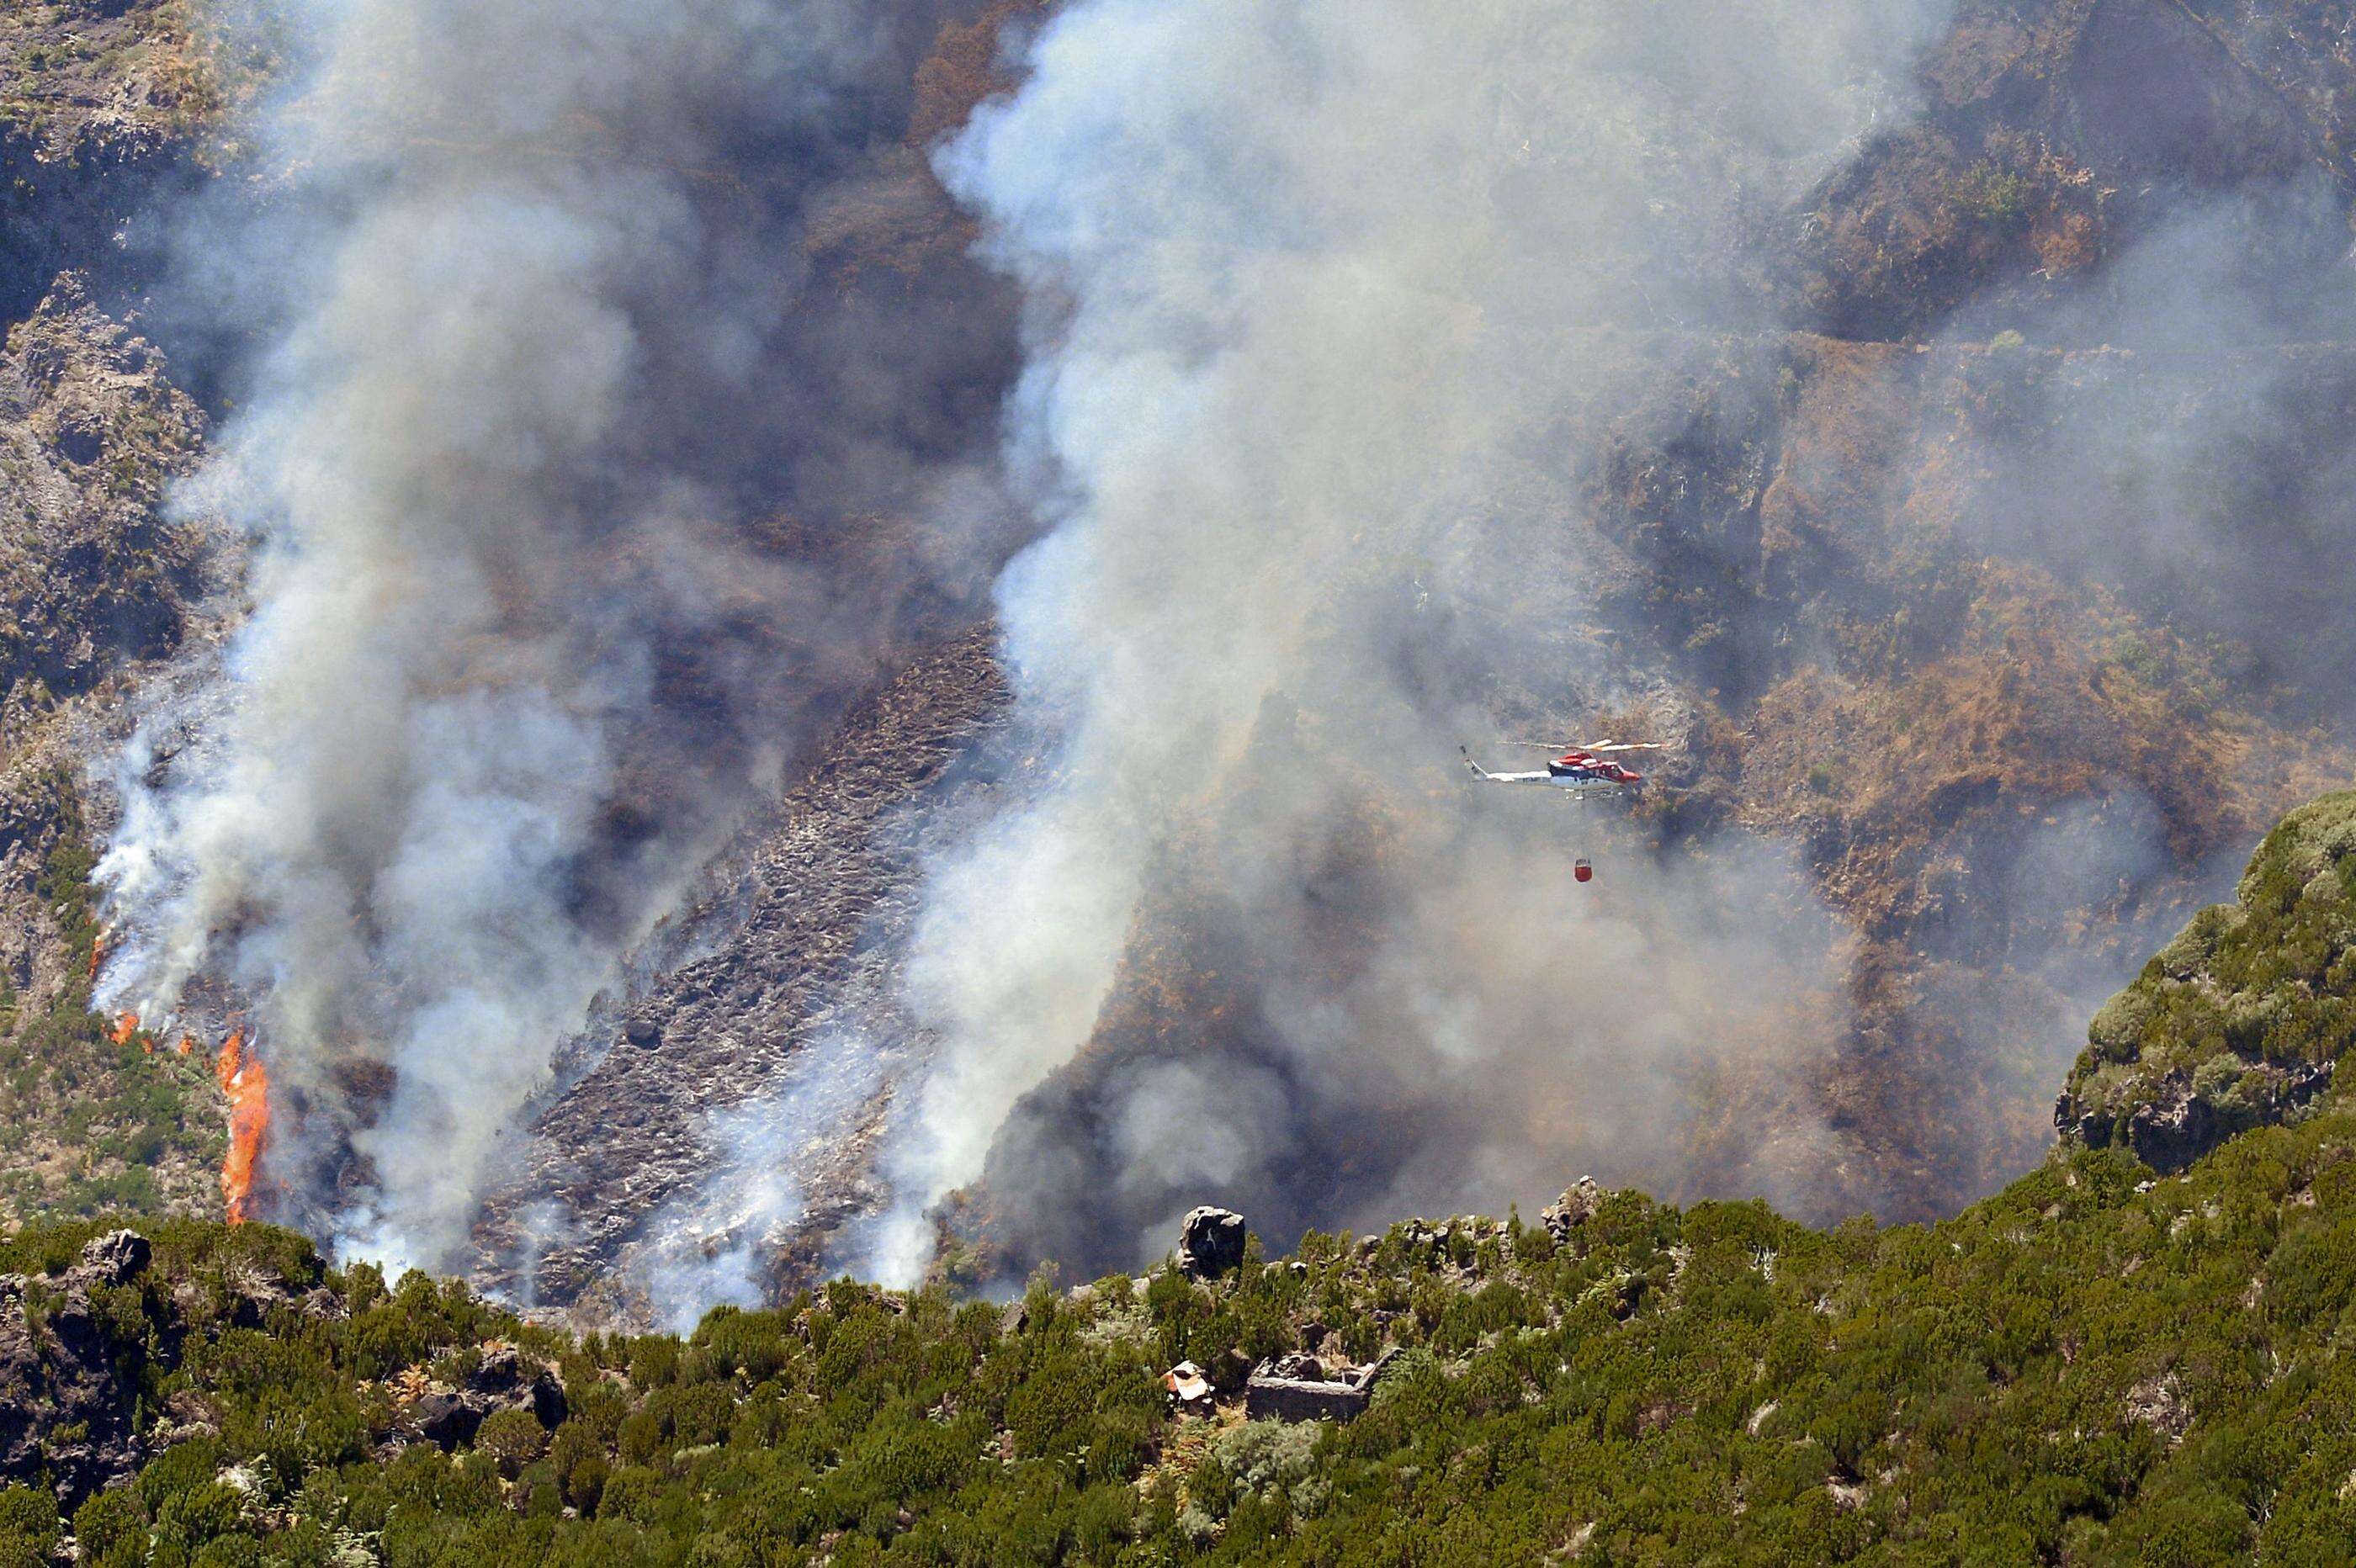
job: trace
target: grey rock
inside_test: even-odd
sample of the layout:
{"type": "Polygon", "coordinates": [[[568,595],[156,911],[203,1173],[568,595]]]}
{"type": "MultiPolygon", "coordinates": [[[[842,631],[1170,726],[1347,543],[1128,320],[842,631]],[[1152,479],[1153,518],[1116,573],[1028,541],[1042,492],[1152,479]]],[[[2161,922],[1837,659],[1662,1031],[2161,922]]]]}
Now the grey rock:
{"type": "Polygon", "coordinates": [[[342,1321],[348,1317],[348,1309],[342,1296],[333,1290],[321,1286],[309,1291],[300,1299],[299,1306],[305,1316],[322,1322],[342,1321]]]}
{"type": "Polygon", "coordinates": [[[1205,1280],[1215,1279],[1240,1267],[1243,1261],[1248,1233],[1245,1219],[1235,1211],[1210,1206],[1200,1206],[1190,1211],[1183,1221],[1178,1255],[1179,1267],[1191,1277],[1205,1280]]]}
{"type": "Polygon", "coordinates": [[[460,1390],[429,1393],[412,1403],[404,1413],[403,1430],[448,1452],[473,1442],[485,1420],[506,1410],[529,1410],[543,1428],[552,1430],[565,1420],[569,1406],[561,1384],[546,1365],[526,1360],[513,1347],[500,1346],[489,1349],[460,1390]]]}
{"type": "Polygon", "coordinates": [[[1278,1358],[1267,1369],[1269,1376],[1283,1379],[1323,1381],[1325,1375],[1324,1368],[1317,1357],[1308,1352],[1295,1351],[1278,1358]]]}
{"type": "Polygon", "coordinates": [[[1602,1190],[1591,1177],[1583,1177],[1540,1213],[1542,1224],[1558,1246],[1574,1246],[1580,1231],[1599,1208],[1603,1197],[1602,1190]]]}
{"type": "Polygon", "coordinates": [[[2253,1061],[2245,1069],[2265,1080],[2264,1093],[2254,1102],[2241,1095],[2222,1105],[2195,1086],[2193,1073],[2179,1070],[2163,1077],[2123,1116],[2087,1106],[2067,1091],[2056,1101],[2055,1125],[2062,1137],[2094,1149],[2122,1143],[2147,1165],[2164,1175],[2179,1174],[2230,1138],[2254,1126],[2277,1124],[2301,1111],[2330,1086],[2335,1064],[2329,1061],[2286,1067],[2253,1061]]]}
{"type": "Polygon", "coordinates": [[[125,1228],[94,1239],[85,1245],[81,1256],[83,1269],[101,1283],[117,1285],[126,1285],[146,1271],[152,1259],[152,1248],[145,1236],[125,1228]]]}
{"type": "Polygon", "coordinates": [[[489,1401],[479,1394],[454,1393],[429,1393],[417,1400],[408,1411],[408,1424],[416,1435],[448,1452],[471,1443],[493,1408],[489,1401]]]}

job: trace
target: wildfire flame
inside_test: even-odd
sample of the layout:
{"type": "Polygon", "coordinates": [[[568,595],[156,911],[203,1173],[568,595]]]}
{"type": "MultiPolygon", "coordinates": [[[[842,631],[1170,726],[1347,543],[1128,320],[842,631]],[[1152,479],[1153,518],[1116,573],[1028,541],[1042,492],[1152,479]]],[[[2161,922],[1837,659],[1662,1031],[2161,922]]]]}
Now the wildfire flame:
{"type": "Polygon", "coordinates": [[[233,1224],[245,1222],[256,1165],[269,1120],[266,1070],[260,1057],[247,1052],[242,1030],[231,1032],[216,1062],[217,1080],[229,1100],[230,1145],[222,1168],[221,1181],[229,1221],[233,1224]]]}
{"type": "Polygon", "coordinates": [[[127,1044],[138,1031],[140,1019],[135,1013],[126,1012],[120,1016],[109,1035],[110,1041],[118,1046],[127,1044]]]}
{"type": "Polygon", "coordinates": [[[94,934],[88,969],[88,978],[95,982],[109,949],[109,933],[102,930],[94,934]]]}

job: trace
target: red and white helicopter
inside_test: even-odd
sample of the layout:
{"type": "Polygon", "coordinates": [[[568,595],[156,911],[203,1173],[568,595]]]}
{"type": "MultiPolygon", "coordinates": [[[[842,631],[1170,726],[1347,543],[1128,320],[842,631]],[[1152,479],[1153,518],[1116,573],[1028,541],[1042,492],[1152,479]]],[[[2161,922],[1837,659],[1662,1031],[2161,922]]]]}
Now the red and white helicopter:
{"type": "MultiPolygon", "coordinates": [[[[1564,746],[1554,742],[1508,742],[1515,745],[1539,747],[1554,753],[1542,771],[1492,773],[1479,765],[1462,744],[1459,749],[1467,767],[1478,783],[1535,785],[1557,790],[1575,800],[1640,792],[1646,783],[1643,775],[1610,758],[1614,753],[1664,749],[1659,743],[1629,743],[1609,741],[1564,746]]],[[[1593,867],[1589,859],[1582,856],[1573,862],[1574,880],[1583,884],[1593,880],[1593,867]]]]}
{"type": "Polygon", "coordinates": [[[1467,767],[1476,779],[1487,784],[1537,785],[1565,791],[1576,799],[1640,792],[1646,785],[1644,776],[1610,758],[1614,753],[1664,749],[1660,743],[1626,743],[1611,741],[1567,745],[1552,742],[1507,742],[1511,745],[1537,747],[1559,753],[1549,759],[1543,771],[1491,773],[1472,759],[1468,749],[1459,746],[1467,767]]]}

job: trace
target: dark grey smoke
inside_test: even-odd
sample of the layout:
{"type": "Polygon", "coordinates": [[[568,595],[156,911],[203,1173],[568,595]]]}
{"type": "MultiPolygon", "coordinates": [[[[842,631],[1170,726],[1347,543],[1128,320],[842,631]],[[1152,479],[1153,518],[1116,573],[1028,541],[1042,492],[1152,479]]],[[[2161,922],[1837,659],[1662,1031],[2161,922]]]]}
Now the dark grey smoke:
{"type": "Polygon", "coordinates": [[[251,1008],[281,1102],[265,1167],[285,1204],[367,1251],[420,1264],[444,1259],[465,1232],[487,1167],[565,1035],[749,800],[774,787],[807,735],[922,633],[971,617],[1010,528],[986,443],[1012,351],[1010,296],[962,261],[963,234],[905,138],[916,67],[953,5],[829,0],[302,1],[240,18],[278,30],[293,57],[250,132],[259,215],[192,219],[267,347],[190,507],[218,508],[253,536],[252,614],[230,650],[215,719],[151,788],[148,738],[133,748],[123,827],[102,873],[130,940],[108,973],[113,997],[152,1017],[173,1010],[194,978],[226,980],[251,1008]]]}
{"type": "MultiPolygon", "coordinates": [[[[1066,8],[1041,35],[1023,92],[982,115],[944,158],[951,187],[985,215],[990,250],[1041,305],[1012,446],[1056,529],[999,584],[1018,692],[1060,758],[1059,784],[939,869],[911,966],[912,1003],[943,1038],[934,1072],[910,1094],[894,1169],[901,1200],[860,1261],[894,1278],[923,1267],[934,1200],[985,1178],[1010,1253],[1127,1262],[1193,1200],[1228,1194],[1290,1218],[1531,1191],[1574,1148],[1626,1175],[1664,1172],[1725,1080],[1785,1081],[1837,1030],[1797,1025],[1826,1000],[1826,923],[1783,856],[1730,843],[1721,864],[1659,868],[1624,895],[1574,896],[1574,854],[1637,858],[1601,816],[1469,794],[1450,766],[1458,740],[1496,735],[1484,709],[1510,691],[1542,731],[1579,727],[1660,688],[1658,659],[1615,657],[1589,637],[1601,555],[1558,437],[1564,412],[1600,392],[1636,333],[1754,325],[1762,315],[1727,245],[1753,202],[1796,196],[1871,125],[1906,112],[1905,61],[1939,18],[1934,5],[1336,6],[1096,0],[1066,8]]],[[[1790,1095],[1734,1140],[1733,1183],[1777,1191],[1822,1129],[1790,1095]]]]}
{"type": "MultiPolygon", "coordinates": [[[[1281,1239],[1301,1225],[1543,1196],[1582,1168],[1678,1192],[1762,1192],[1823,1219],[1861,1203],[1912,1213],[1965,1200],[2038,1150],[2050,1093],[2092,1007],[2236,859],[2262,802],[2295,792],[2295,764],[2241,779],[2265,719],[2344,712],[2348,368],[2338,350],[2284,347],[2346,336],[2346,205],[2272,96],[2196,21],[2108,7],[2021,80],[2077,100],[2008,112],[2086,131],[2090,173],[2040,140],[1989,132],[1968,47],[1943,63],[1941,122],[1912,143],[1909,66],[1944,18],[1930,7],[1660,6],[1580,15],[1503,1],[1430,20],[1408,8],[1097,3],[1044,33],[1024,92],[980,118],[944,166],[1043,309],[1013,443],[1057,528],[999,589],[1026,712],[1054,738],[1062,783],[938,870],[910,987],[943,1051],[905,1112],[898,1211],[851,1256],[891,1277],[922,1269],[943,1194],[966,1188],[1009,1264],[1134,1264],[1194,1201],[1234,1202],[1281,1239]],[[1687,782],[1709,786],[1708,740],[1675,692],[1705,691],[1730,714],[1813,667],[1830,693],[1956,655],[2002,688],[2005,638],[1970,615],[1976,597],[2024,626],[2062,620],[2020,731],[1997,736],[1919,848],[1886,824],[1887,878],[1912,880],[1880,926],[1847,933],[1820,908],[1798,859],[1697,808],[1644,833],[1452,789],[1443,763],[1462,737],[1579,734],[1618,714],[1689,744],[1687,782]],[[1933,278],[1816,234],[1827,192],[1900,228],[2012,157],[2114,224],[2083,277],[2028,244],[1933,278]],[[1813,316],[1893,336],[1951,316],[1954,341],[1864,351],[1787,337],[1762,284],[1822,240],[1837,267],[1889,283],[1910,310],[1828,309],[1813,316]],[[2189,717],[2211,701],[2233,733],[2155,760],[2111,669],[2189,717]],[[1920,474],[1964,502],[1952,520],[1898,489],[1920,474]],[[2003,795],[2008,767],[2058,781],[2050,803],[2003,795]],[[1593,849],[1611,891],[1574,891],[1569,859],[1593,849]],[[1779,563],[1810,581],[1762,580],[1762,534],[1781,528],[1779,563]],[[1801,410],[1842,430],[1802,455],[1801,410]]],[[[1843,876],[1838,839],[1805,849],[1843,876]]],[[[1848,761],[1826,732],[1827,789],[1848,761]]]]}

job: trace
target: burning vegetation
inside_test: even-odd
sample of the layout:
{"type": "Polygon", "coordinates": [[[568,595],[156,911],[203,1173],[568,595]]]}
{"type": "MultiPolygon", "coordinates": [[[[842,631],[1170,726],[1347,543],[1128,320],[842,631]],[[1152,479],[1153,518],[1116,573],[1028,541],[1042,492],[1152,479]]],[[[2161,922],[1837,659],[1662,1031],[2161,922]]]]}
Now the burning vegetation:
{"type": "Polygon", "coordinates": [[[229,1103],[230,1144],[221,1172],[221,1189],[228,1219],[231,1224],[242,1223],[247,1218],[258,1158],[269,1122],[266,1067],[258,1053],[249,1049],[243,1030],[233,1030],[225,1041],[216,1062],[216,1077],[229,1103]]]}
{"type": "MultiPolygon", "coordinates": [[[[267,1069],[241,1026],[230,1028],[213,1063],[213,1076],[227,1104],[227,1147],[221,1161],[219,1181],[226,1217],[231,1224],[243,1223],[248,1218],[259,1157],[270,1119],[267,1069]]],[[[157,1035],[143,1028],[139,1013],[124,1009],[103,1029],[104,1041],[120,1050],[138,1045],[144,1057],[156,1055],[157,1035]]],[[[102,929],[93,935],[87,980],[95,985],[109,953],[108,934],[102,929]]],[[[198,1041],[194,1034],[182,1029],[171,1057],[187,1058],[194,1054],[198,1041]]]]}

